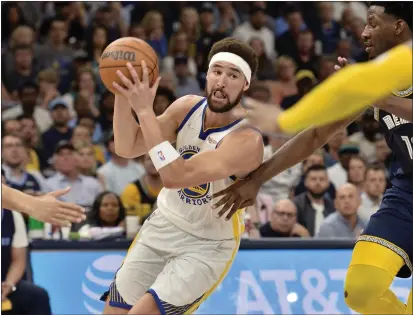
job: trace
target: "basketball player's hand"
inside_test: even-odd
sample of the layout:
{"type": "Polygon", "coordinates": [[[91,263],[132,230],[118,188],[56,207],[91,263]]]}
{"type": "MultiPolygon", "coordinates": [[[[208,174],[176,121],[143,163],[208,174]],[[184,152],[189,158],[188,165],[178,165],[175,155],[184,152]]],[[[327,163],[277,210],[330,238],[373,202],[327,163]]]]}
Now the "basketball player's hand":
{"type": "Polygon", "coordinates": [[[116,88],[119,93],[127,99],[132,109],[138,114],[143,110],[153,109],[153,104],[158,86],[161,78],[159,76],[151,88],[150,85],[147,65],[143,59],[141,63],[142,71],[142,81],[140,80],[138,75],[132,64],[128,62],[127,65],[129,71],[132,78],[132,82],[118,69],[117,74],[125,87],[120,86],[117,82],[113,82],[114,87],[116,88]]]}
{"type": "Polygon", "coordinates": [[[57,199],[57,198],[66,194],[70,191],[70,187],[66,188],[66,189],[54,191],[39,197],[35,197],[31,203],[27,205],[28,209],[27,213],[34,218],[40,221],[50,223],[57,226],[70,226],[70,222],[77,223],[82,221],[86,218],[85,213],[85,209],[75,204],[61,201],[57,199]]]}
{"type": "Polygon", "coordinates": [[[276,122],[278,115],[283,111],[276,105],[269,105],[248,97],[244,99],[244,109],[237,109],[234,113],[237,117],[242,118],[247,118],[249,123],[261,130],[263,132],[277,132],[278,130],[276,122]]]}
{"type": "Polygon", "coordinates": [[[342,57],[338,57],[337,59],[338,63],[338,65],[336,65],[335,64],[334,69],[337,71],[341,69],[347,65],[348,64],[348,60],[347,59],[342,57]]]}
{"type": "Polygon", "coordinates": [[[245,179],[237,182],[231,186],[221,191],[214,194],[212,198],[223,196],[220,200],[213,205],[212,209],[217,209],[223,206],[219,211],[217,215],[220,217],[224,216],[226,213],[226,220],[228,220],[240,209],[250,206],[254,204],[260,188],[261,184],[254,180],[249,177],[245,179]]]}

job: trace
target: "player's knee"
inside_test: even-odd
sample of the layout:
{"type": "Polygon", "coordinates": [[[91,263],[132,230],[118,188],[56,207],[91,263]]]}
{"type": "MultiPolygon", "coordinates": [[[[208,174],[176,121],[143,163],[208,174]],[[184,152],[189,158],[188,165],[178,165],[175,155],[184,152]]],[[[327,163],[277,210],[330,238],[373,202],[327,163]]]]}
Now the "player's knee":
{"type": "Polygon", "coordinates": [[[377,267],[368,265],[351,265],[348,270],[345,283],[344,294],[346,304],[351,309],[357,312],[362,313],[364,309],[387,291],[392,283],[392,276],[386,271],[377,267]]]}

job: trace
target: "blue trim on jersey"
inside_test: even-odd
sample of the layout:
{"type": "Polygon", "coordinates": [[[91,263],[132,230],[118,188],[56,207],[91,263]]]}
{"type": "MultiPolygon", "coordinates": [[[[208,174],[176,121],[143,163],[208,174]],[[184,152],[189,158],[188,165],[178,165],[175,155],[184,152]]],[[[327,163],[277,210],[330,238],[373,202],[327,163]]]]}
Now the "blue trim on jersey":
{"type": "Polygon", "coordinates": [[[237,177],[234,175],[230,176],[230,180],[231,179],[234,181],[236,181],[237,177]]]}
{"type": "Polygon", "coordinates": [[[204,130],[204,123],[206,110],[208,106],[205,106],[202,115],[202,120],[200,132],[199,137],[202,140],[206,140],[206,139],[210,134],[227,130],[231,128],[243,120],[243,118],[236,120],[228,125],[220,127],[213,128],[209,128],[206,130],[204,130]]]}
{"type": "Polygon", "coordinates": [[[149,289],[147,292],[151,294],[155,300],[156,303],[158,307],[161,314],[162,315],[166,315],[166,313],[162,304],[162,302],[155,291],[153,289],[149,289]]]}
{"type": "Polygon", "coordinates": [[[184,127],[186,123],[190,118],[195,111],[203,104],[206,98],[202,98],[188,113],[183,120],[179,126],[177,130],[177,133],[184,127]]]}

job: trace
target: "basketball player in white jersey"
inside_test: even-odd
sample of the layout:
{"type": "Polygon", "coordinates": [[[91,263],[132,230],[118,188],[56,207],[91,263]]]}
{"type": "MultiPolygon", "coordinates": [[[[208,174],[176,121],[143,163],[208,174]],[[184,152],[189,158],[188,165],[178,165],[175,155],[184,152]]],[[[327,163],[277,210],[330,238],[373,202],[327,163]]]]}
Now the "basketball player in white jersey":
{"type": "Polygon", "coordinates": [[[192,314],[223,279],[231,266],[238,249],[243,228],[242,209],[230,220],[218,219],[212,209],[211,195],[227,187],[236,179],[244,177],[259,166],[263,159],[263,144],[261,134],[233,115],[234,110],[241,107],[240,100],[257,68],[257,58],[254,52],[247,44],[229,37],[215,44],[211,50],[206,90],[207,98],[196,96],[184,96],[173,103],[162,116],[156,117],[153,110],[153,102],[159,80],[150,88],[148,82],[148,70],[143,62],[143,77],[141,83],[132,65],[128,67],[134,82],[129,81],[121,72],[117,72],[125,87],[113,83],[119,92],[115,99],[114,126],[115,148],[119,155],[129,158],[136,157],[148,152],[163,181],[165,187],[160,193],[157,200],[158,208],[146,221],[132,244],[124,261],[108,291],[101,298],[106,302],[104,314],[192,314]],[[136,113],[139,123],[132,117],[130,107],[136,113]]]}

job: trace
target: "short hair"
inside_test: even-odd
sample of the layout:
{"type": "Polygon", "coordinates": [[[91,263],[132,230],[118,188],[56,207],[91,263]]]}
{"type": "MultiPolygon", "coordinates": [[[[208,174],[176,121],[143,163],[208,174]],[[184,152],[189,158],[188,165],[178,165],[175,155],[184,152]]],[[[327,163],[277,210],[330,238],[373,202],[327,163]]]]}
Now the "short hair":
{"type": "Polygon", "coordinates": [[[24,113],[20,115],[15,119],[19,121],[26,119],[28,119],[34,122],[34,123],[36,122],[33,116],[28,114],[27,114],[24,113]]]}
{"type": "Polygon", "coordinates": [[[310,166],[307,170],[305,174],[305,178],[307,178],[307,176],[308,176],[310,172],[315,171],[322,171],[326,172],[327,170],[327,168],[323,165],[319,164],[315,164],[315,165],[310,166]]]}
{"type": "Polygon", "coordinates": [[[367,168],[368,163],[367,162],[364,158],[359,155],[354,155],[350,157],[349,163],[349,165],[351,161],[353,160],[357,160],[361,161],[367,168]]]}
{"type": "Polygon", "coordinates": [[[379,164],[371,164],[369,165],[368,165],[365,171],[365,177],[367,176],[368,172],[373,171],[382,171],[385,175],[386,173],[386,168],[383,166],[379,164]]]}
{"type": "Polygon", "coordinates": [[[410,29],[411,31],[412,29],[412,24],[413,20],[412,15],[413,7],[411,1],[404,2],[400,1],[393,1],[395,2],[389,1],[384,1],[382,2],[378,1],[374,1],[369,3],[369,6],[379,6],[384,8],[385,9],[384,13],[390,15],[391,15],[397,19],[401,19],[406,22],[410,29]]]}
{"type": "Polygon", "coordinates": [[[284,15],[287,17],[292,14],[296,13],[300,13],[301,15],[301,11],[300,8],[297,4],[293,3],[288,3],[285,7],[283,11],[284,11],[284,15]]]}
{"type": "Polygon", "coordinates": [[[237,55],[243,59],[247,62],[251,69],[252,73],[252,79],[255,75],[257,70],[258,64],[258,58],[255,52],[248,44],[241,41],[232,37],[228,37],[215,43],[212,47],[208,57],[208,62],[210,62],[213,56],[221,52],[229,52],[237,55]]]}
{"type": "Polygon", "coordinates": [[[282,55],[275,60],[274,65],[274,69],[277,76],[280,76],[281,67],[281,63],[284,62],[288,62],[292,63],[295,68],[297,68],[297,64],[296,63],[292,57],[286,55],[282,55]]]}

